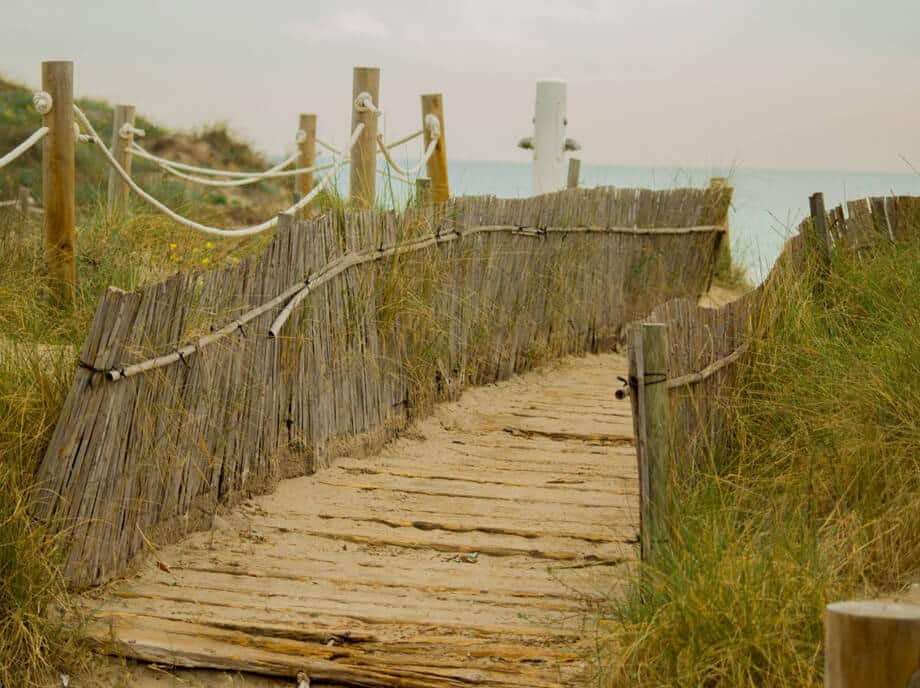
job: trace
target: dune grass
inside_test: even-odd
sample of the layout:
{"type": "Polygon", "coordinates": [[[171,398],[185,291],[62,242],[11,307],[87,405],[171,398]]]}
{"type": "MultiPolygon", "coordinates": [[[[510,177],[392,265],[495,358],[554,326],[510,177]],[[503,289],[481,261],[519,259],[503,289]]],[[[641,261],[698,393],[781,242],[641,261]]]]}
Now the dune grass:
{"type": "MultiPolygon", "coordinates": [[[[31,478],[49,439],[72,378],[77,354],[102,291],[110,285],[130,289],[161,279],[180,269],[205,269],[259,250],[271,236],[213,242],[148,212],[132,199],[133,214],[115,217],[103,208],[108,170],[100,154],[86,143],[76,149],[77,253],[78,288],[75,308],[62,311],[53,305],[44,274],[41,218],[22,218],[14,208],[0,208],[0,378],[0,686],[46,686],[49,673],[78,661],[79,653],[65,623],[66,597],[58,569],[59,539],[67,537],[30,519],[28,506],[36,494],[31,478]]],[[[172,207],[196,219],[223,224],[248,221],[247,212],[272,213],[273,207],[248,210],[236,199],[219,198],[165,177],[148,162],[139,159],[134,167],[144,186],[172,207]]],[[[225,125],[207,126],[192,136],[172,135],[140,115],[136,122],[155,143],[197,146],[215,159],[256,168],[268,166],[262,157],[229,134],[225,125]]],[[[31,102],[33,89],[0,79],[0,152],[12,149],[42,124],[31,102]]],[[[36,200],[41,198],[41,151],[37,146],[0,173],[0,201],[15,197],[19,186],[27,186],[36,200]]],[[[77,101],[106,142],[111,138],[112,106],[105,102],[82,98],[77,101]]],[[[278,184],[265,184],[258,190],[256,205],[280,203],[287,194],[278,184]]]]}
{"type": "MultiPolygon", "coordinates": [[[[260,250],[270,236],[214,242],[156,216],[141,214],[119,218],[109,216],[102,207],[83,209],[79,220],[77,305],[70,311],[53,306],[44,280],[42,228],[40,219],[23,220],[15,211],[0,211],[0,332],[0,558],[0,686],[45,686],[49,671],[78,664],[81,655],[64,619],[68,616],[64,585],[58,570],[60,541],[67,536],[32,520],[27,509],[36,492],[31,479],[43,453],[72,380],[77,355],[101,294],[110,285],[130,290],[161,279],[181,269],[206,269],[260,250]]],[[[207,209],[190,208],[190,212],[206,215],[207,209]]]]}
{"type": "Polygon", "coordinates": [[[682,488],[673,548],[653,570],[647,570],[634,581],[626,598],[610,604],[603,686],[821,686],[822,682],[822,614],[825,603],[842,598],[895,593],[920,577],[920,340],[920,249],[915,245],[883,248],[871,255],[838,254],[828,274],[812,268],[803,275],[782,274],[780,288],[771,291],[761,322],[755,324],[760,337],[740,373],[740,382],[729,401],[736,447],[729,455],[710,457],[710,468],[694,486],[682,488]]]}

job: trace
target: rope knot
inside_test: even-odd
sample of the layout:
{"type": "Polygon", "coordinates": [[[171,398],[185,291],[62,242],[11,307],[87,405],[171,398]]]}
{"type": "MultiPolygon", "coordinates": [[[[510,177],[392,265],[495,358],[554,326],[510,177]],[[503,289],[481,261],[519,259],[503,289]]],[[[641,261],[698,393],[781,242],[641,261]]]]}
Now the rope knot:
{"type": "Polygon", "coordinates": [[[302,129],[298,129],[295,136],[295,143],[299,145],[304,144],[307,140],[307,135],[306,131],[302,129]]]}
{"type": "Polygon", "coordinates": [[[75,141],[82,143],[90,143],[95,141],[95,138],[93,136],[81,133],[81,131],[77,122],[73,122],[74,137],[75,141]]]}
{"type": "Polygon", "coordinates": [[[360,113],[367,112],[375,113],[379,117],[383,114],[382,110],[376,107],[373,101],[371,94],[367,92],[362,92],[356,96],[354,103],[355,110],[360,113]]]}
{"type": "Polygon", "coordinates": [[[48,92],[41,91],[34,94],[32,99],[33,105],[38,112],[43,115],[50,113],[53,106],[53,101],[52,97],[48,92]]]}
{"type": "Polygon", "coordinates": [[[125,122],[119,129],[119,137],[125,140],[131,140],[133,136],[145,137],[145,130],[134,127],[131,123],[125,122]]]}
{"type": "Polygon", "coordinates": [[[428,113],[424,119],[424,123],[425,127],[428,132],[431,139],[436,139],[440,137],[440,120],[434,113],[428,113]]]}

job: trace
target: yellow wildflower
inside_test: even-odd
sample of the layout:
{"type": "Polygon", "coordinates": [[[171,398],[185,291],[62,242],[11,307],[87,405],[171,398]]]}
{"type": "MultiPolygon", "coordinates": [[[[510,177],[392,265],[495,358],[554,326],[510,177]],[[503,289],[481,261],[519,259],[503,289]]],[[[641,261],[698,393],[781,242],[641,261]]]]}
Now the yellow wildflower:
{"type": "Polygon", "coordinates": [[[206,248],[208,249],[212,249],[213,247],[213,243],[211,242],[206,242],[206,248]]]}
{"type": "Polygon", "coordinates": [[[206,257],[201,260],[202,265],[207,265],[209,262],[209,258],[206,257]]]}
{"type": "Polygon", "coordinates": [[[169,247],[171,250],[175,250],[177,246],[177,244],[175,243],[171,243],[170,242],[169,247]]]}
{"type": "Polygon", "coordinates": [[[170,260],[173,262],[178,262],[178,256],[174,253],[170,256],[170,260]]]}

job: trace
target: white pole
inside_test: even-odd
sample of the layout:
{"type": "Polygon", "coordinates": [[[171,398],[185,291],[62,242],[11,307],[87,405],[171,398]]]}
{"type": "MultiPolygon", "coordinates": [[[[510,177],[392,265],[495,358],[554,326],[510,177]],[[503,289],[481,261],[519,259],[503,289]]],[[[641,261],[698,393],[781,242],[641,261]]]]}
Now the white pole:
{"type": "Polygon", "coordinates": [[[559,80],[543,80],[537,82],[534,124],[533,150],[534,154],[533,177],[533,191],[535,195],[563,189],[565,177],[565,160],[564,156],[566,120],[566,82],[559,80]]]}

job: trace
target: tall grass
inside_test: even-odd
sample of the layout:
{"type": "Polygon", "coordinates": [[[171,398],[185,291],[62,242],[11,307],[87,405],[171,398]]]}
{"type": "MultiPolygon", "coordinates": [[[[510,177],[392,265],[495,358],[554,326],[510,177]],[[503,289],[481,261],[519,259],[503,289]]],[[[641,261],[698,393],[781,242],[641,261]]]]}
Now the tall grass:
{"type": "MultiPolygon", "coordinates": [[[[0,374],[0,686],[47,686],[45,680],[51,669],[74,664],[80,657],[71,631],[64,584],[58,570],[62,534],[29,518],[29,506],[36,493],[31,479],[52,432],[72,379],[78,353],[100,295],[109,286],[132,289],[161,279],[181,269],[206,269],[260,250],[271,236],[213,242],[158,216],[140,214],[121,218],[111,217],[101,208],[84,208],[79,219],[77,303],[73,309],[62,310],[52,305],[44,277],[41,221],[23,219],[14,211],[0,211],[0,374]]],[[[207,208],[191,205],[188,212],[206,215],[207,208]]]]}
{"type": "Polygon", "coordinates": [[[871,255],[837,254],[828,274],[811,268],[803,275],[783,274],[778,288],[770,292],[758,329],[758,342],[740,373],[740,383],[730,400],[735,446],[727,455],[711,456],[707,473],[681,492],[673,546],[657,566],[637,577],[625,599],[611,603],[612,646],[607,648],[602,684],[612,686],[822,686],[822,611],[828,600],[893,593],[920,577],[920,337],[920,250],[916,245],[883,248],[871,255]]]}

